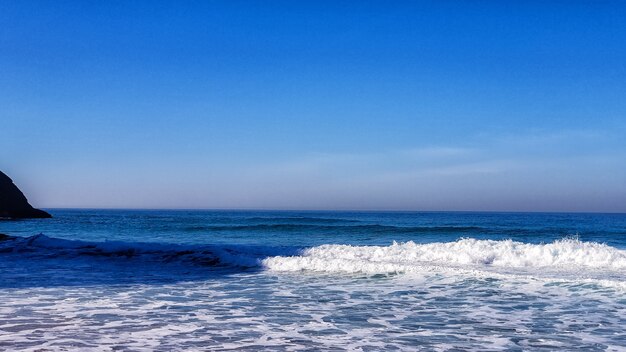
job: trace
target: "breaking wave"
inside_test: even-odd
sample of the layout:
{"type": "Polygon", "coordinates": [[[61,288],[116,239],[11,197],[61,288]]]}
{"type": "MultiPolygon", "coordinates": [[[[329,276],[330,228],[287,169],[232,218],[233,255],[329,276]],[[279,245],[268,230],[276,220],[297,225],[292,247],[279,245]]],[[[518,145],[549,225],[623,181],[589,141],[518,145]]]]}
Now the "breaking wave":
{"type": "Polygon", "coordinates": [[[388,246],[357,246],[330,244],[307,248],[275,246],[220,245],[183,245],[160,243],[123,242],[115,241],[95,242],[60,239],[40,234],[32,237],[0,237],[0,255],[14,255],[31,259],[78,259],[129,260],[136,264],[147,262],[159,265],[173,264],[228,268],[238,270],[250,268],[275,272],[315,272],[370,275],[414,273],[458,273],[472,275],[522,274],[537,277],[547,274],[551,278],[580,278],[596,280],[609,279],[626,285],[626,250],[595,242],[584,242],[572,237],[544,244],[533,244],[507,240],[483,240],[464,238],[456,241],[421,244],[413,242],[395,243],[388,246]]]}
{"type": "Polygon", "coordinates": [[[279,271],[309,271],[376,274],[418,272],[437,266],[441,267],[483,269],[492,268],[507,269],[554,269],[562,271],[606,270],[615,271],[626,269],[626,251],[603,244],[592,242],[583,242],[573,238],[562,239],[548,244],[531,244],[507,240],[481,240],[466,238],[454,242],[419,244],[413,242],[397,243],[387,246],[324,245],[307,249],[298,256],[280,256],[264,259],[263,264],[267,269],[279,271]]]}

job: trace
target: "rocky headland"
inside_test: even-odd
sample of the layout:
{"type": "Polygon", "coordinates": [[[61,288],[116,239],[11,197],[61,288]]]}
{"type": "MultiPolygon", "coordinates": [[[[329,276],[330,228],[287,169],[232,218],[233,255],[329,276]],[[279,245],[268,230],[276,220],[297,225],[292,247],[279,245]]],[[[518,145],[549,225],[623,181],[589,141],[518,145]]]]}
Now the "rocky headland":
{"type": "Polygon", "coordinates": [[[0,219],[12,219],[35,218],[49,218],[52,216],[45,211],[33,208],[29,203],[26,197],[7,175],[0,171],[0,219]]]}

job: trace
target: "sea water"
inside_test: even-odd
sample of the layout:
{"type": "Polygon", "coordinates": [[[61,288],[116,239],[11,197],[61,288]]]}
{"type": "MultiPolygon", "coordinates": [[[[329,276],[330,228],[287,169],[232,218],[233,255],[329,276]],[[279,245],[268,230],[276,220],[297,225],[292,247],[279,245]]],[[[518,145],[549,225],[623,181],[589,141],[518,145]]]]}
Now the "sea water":
{"type": "Polygon", "coordinates": [[[54,219],[0,221],[0,232],[15,237],[0,241],[0,350],[162,351],[217,350],[330,350],[335,351],[430,350],[561,350],[618,351],[626,348],[626,214],[568,214],[417,212],[413,213],[85,210],[50,210],[54,219]]]}

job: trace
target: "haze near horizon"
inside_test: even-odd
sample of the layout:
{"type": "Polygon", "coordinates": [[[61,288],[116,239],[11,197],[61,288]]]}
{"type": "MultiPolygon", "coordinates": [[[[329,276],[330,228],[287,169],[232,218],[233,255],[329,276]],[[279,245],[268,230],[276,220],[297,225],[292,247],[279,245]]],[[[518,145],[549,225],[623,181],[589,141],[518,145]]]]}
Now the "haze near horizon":
{"type": "Polygon", "coordinates": [[[159,2],[5,1],[0,4],[0,169],[9,175],[37,207],[271,209],[570,211],[626,212],[626,5],[621,2],[383,2],[276,2],[218,1],[159,2]]]}

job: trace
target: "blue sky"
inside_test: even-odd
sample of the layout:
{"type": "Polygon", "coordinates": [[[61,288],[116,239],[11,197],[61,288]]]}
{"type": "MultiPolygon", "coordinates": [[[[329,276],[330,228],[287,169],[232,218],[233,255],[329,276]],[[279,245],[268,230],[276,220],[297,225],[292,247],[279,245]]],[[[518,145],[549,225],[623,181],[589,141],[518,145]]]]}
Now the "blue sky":
{"type": "Polygon", "coordinates": [[[623,2],[543,1],[498,2],[486,1],[379,2],[327,1],[266,2],[242,1],[106,1],[2,1],[0,5],[0,168],[13,178],[36,206],[49,207],[328,209],[562,211],[626,211],[626,41],[626,6],[623,2]]]}

